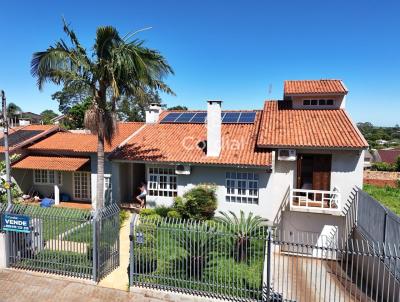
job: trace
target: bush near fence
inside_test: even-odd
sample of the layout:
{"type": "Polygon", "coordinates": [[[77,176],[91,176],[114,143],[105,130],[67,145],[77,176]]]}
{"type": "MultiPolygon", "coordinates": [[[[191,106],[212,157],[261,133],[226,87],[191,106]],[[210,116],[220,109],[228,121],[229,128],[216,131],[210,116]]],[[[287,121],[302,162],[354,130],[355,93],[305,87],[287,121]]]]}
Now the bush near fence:
{"type": "Polygon", "coordinates": [[[238,226],[208,221],[201,222],[192,220],[140,217],[132,230],[131,268],[132,273],[131,285],[149,287],[219,297],[234,297],[238,299],[246,299],[261,300],[262,294],[263,273],[267,231],[267,227],[257,227],[245,236],[240,236],[242,230],[238,226]]]}

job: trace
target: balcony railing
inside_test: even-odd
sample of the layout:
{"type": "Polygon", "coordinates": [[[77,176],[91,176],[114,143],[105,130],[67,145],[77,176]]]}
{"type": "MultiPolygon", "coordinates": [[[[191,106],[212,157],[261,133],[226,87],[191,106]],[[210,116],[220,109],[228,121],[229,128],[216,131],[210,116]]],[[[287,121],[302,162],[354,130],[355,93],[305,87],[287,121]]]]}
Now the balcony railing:
{"type": "Polygon", "coordinates": [[[290,199],[290,208],[293,210],[297,210],[311,212],[318,212],[322,213],[327,212],[341,212],[341,197],[339,192],[336,188],[332,191],[315,190],[297,189],[292,189],[290,199]]]}

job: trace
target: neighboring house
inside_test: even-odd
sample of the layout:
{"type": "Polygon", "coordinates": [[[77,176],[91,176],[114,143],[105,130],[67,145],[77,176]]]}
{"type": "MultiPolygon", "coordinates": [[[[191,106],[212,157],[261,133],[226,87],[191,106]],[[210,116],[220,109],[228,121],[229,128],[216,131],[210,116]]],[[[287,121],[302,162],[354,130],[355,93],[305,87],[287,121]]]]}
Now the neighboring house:
{"type": "Polygon", "coordinates": [[[396,161],[399,156],[400,158],[400,148],[386,148],[388,149],[383,149],[377,150],[377,152],[379,155],[380,162],[384,162],[390,164],[394,164],[396,161]]]}
{"type": "MultiPolygon", "coordinates": [[[[46,197],[54,197],[56,205],[60,202],[60,195],[68,195],[71,200],[75,201],[92,203],[96,198],[97,156],[97,136],[85,133],[59,132],[27,148],[25,156],[12,165],[12,174],[24,193],[35,192],[46,197]]],[[[106,143],[105,148],[106,155],[111,152],[139,129],[144,123],[118,123],[118,129],[117,134],[110,145],[106,143]]],[[[112,185],[111,181],[112,167],[110,162],[106,159],[104,172],[105,176],[105,192],[108,202],[111,197],[111,191],[112,185]]]]}
{"type": "MultiPolygon", "coordinates": [[[[10,155],[15,154],[19,154],[23,155],[26,151],[27,147],[59,131],[60,131],[60,127],[53,125],[27,125],[29,126],[24,126],[9,128],[8,142],[10,155]]],[[[0,132],[0,159],[4,161],[4,144],[3,129],[0,132]]]]}
{"type": "MultiPolygon", "coordinates": [[[[252,212],[268,219],[271,224],[282,224],[283,228],[293,234],[299,231],[342,234],[345,227],[344,208],[355,186],[362,187],[363,178],[364,152],[369,146],[345,111],[347,90],[341,80],[316,80],[311,81],[285,81],[283,100],[265,102],[262,110],[222,111],[222,101],[208,101],[206,111],[163,111],[158,105],[152,105],[146,113],[146,123],[120,123],[126,128],[107,150],[109,160],[106,164],[106,183],[112,183],[112,200],[119,203],[134,202],[140,181],[146,180],[148,189],[147,206],[172,205],[174,197],[179,196],[198,184],[211,183],[216,185],[219,211],[252,212]]],[[[44,189],[41,183],[45,184],[48,191],[69,193],[73,199],[95,200],[96,164],[96,137],[90,134],[58,133],[28,148],[29,155],[14,165],[14,171],[20,168],[20,178],[25,180],[24,189],[34,185],[44,189]],[[60,175],[50,171],[61,171],[60,186],[55,183],[60,175]]]]}
{"type": "Polygon", "coordinates": [[[377,143],[375,144],[381,145],[385,145],[389,143],[389,141],[381,139],[374,141],[377,143]]]}
{"type": "Polygon", "coordinates": [[[374,163],[374,157],[370,150],[366,150],[364,154],[364,169],[367,170],[371,168],[372,166],[373,161],[374,163]]]}

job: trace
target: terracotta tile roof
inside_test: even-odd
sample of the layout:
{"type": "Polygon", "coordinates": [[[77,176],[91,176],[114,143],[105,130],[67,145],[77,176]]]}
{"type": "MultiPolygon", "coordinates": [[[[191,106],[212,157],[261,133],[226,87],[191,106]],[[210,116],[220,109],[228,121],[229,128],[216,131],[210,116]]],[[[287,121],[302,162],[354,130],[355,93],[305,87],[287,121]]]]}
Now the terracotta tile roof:
{"type": "Polygon", "coordinates": [[[12,167],[14,169],[38,169],[60,171],[73,171],[82,170],[88,167],[88,163],[90,162],[90,158],[66,157],[62,157],[40,156],[28,156],[13,164],[12,167]]]}
{"type": "Polygon", "coordinates": [[[258,138],[258,146],[270,148],[283,147],[301,147],[324,148],[366,148],[368,144],[343,109],[327,110],[315,110],[291,109],[291,101],[266,101],[264,107],[264,114],[258,138]]]}
{"type": "Polygon", "coordinates": [[[327,80],[288,80],[284,82],[284,95],[309,94],[347,94],[347,89],[341,80],[325,79],[327,80]]]}
{"type": "Polygon", "coordinates": [[[382,149],[377,151],[382,162],[390,163],[391,164],[395,163],[397,159],[400,155],[400,149],[382,149]]]}
{"type": "MultiPolygon", "coordinates": [[[[117,150],[109,157],[113,159],[140,161],[209,164],[255,166],[261,166],[265,167],[271,165],[271,154],[269,151],[256,148],[256,142],[258,129],[261,118],[261,113],[259,110],[256,115],[256,120],[254,124],[222,124],[222,148],[220,156],[216,158],[207,157],[204,151],[197,146],[199,142],[206,140],[206,124],[148,124],[121,148],[117,150]]],[[[161,117],[169,112],[164,112],[161,117]]]]}
{"type": "MultiPolygon", "coordinates": [[[[97,152],[97,136],[92,134],[65,132],[59,132],[29,147],[29,150],[37,151],[40,150],[45,150],[60,151],[71,152],[92,153],[97,152]]],[[[144,123],[138,122],[132,122],[122,123],[122,122],[118,124],[118,130],[117,134],[110,145],[106,143],[105,148],[105,152],[111,152],[120,144],[141,127],[145,124],[144,123]]]]}
{"type": "MultiPolygon", "coordinates": [[[[58,125],[29,125],[27,126],[22,126],[14,127],[9,129],[9,148],[11,152],[31,144],[52,133],[59,131],[60,129],[58,125]]],[[[4,151],[3,133],[1,130],[0,137],[0,153],[3,153],[4,151]]]]}

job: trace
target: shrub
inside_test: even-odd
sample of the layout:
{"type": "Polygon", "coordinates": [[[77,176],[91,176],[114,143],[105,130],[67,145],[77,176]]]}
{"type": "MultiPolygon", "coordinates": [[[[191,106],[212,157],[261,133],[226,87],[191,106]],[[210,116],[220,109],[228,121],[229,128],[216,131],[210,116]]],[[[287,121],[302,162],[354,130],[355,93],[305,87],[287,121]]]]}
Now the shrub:
{"type": "Polygon", "coordinates": [[[217,207],[216,187],[213,185],[202,184],[195,187],[186,192],[182,197],[176,197],[174,200],[174,204],[173,208],[180,214],[182,218],[188,219],[205,220],[213,218],[217,207]]]}
{"type": "Polygon", "coordinates": [[[395,165],[390,164],[385,162],[377,162],[372,165],[372,169],[374,170],[381,171],[395,171],[396,169],[395,165]]]}
{"type": "Polygon", "coordinates": [[[123,223],[129,218],[129,211],[125,210],[121,210],[119,214],[120,223],[120,227],[122,227],[123,223]]]}
{"type": "Polygon", "coordinates": [[[140,211],[140,215],[143,216],[148,216],[157,214],[155,210],[156,209],[141,209],[140,211]]]}
{"type": "Polygon", "coordinates": [[[167,217],[168,212],[172,209],[171,208],[164,206],[159,206],[154,208],[155,213],[161,216],[162,217],[167,217]]]}
{"type": "Polygon", "coordinates": [[[400,172],[400,156],[398,156],[394,165],[395,165],[395,170],[399,172],[400,172]]]}
{"type": "Polygon", "coordinates": [[[181,218],[181,214],[178,211],[174,210],[170,210],[169,212],[168,210],[167,217],[177,219],[181,218]]]}

